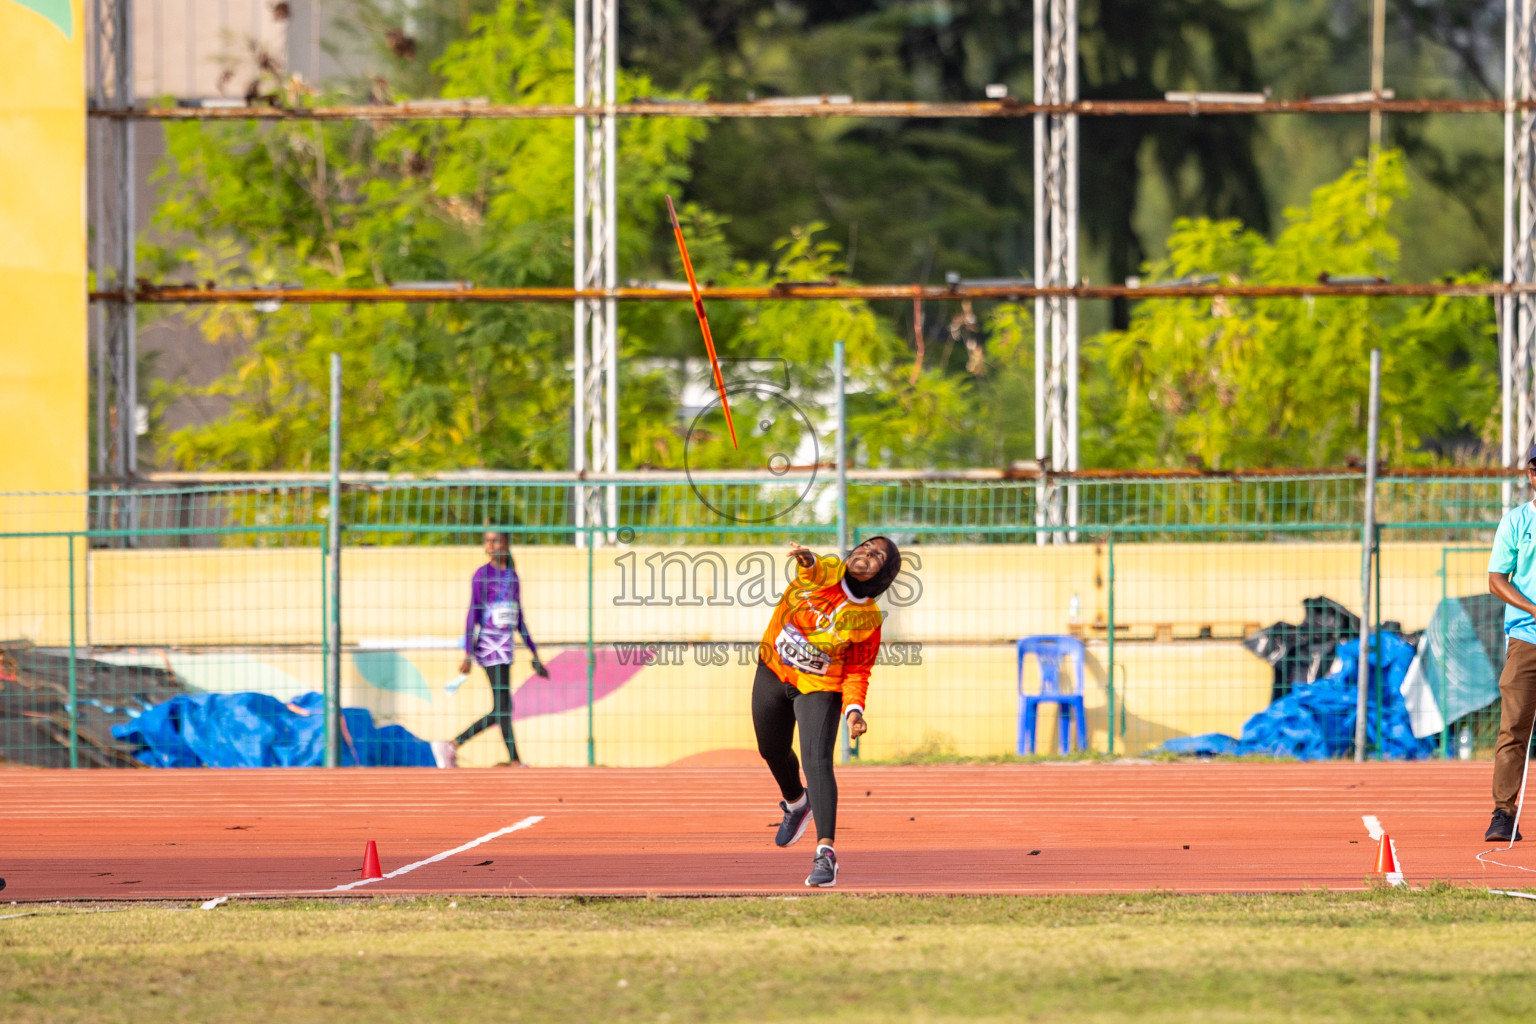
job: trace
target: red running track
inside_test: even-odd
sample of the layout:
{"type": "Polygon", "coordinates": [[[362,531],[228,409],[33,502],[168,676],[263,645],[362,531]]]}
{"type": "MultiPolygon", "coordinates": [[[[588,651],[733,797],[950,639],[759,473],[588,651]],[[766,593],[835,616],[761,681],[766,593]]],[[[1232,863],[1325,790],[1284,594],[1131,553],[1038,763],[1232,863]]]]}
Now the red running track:
{"type": "MultiPolygon", "coordinates": [[[[671,894],[803,893],[813,847],[810,835],[789,851],[773,847],[777,793],[766,770],[751,768],[545,769],[516,770],[0,771],[0,874],[9,880],[2,899],[205,898],[231,894],[302,894],[327,891],[358,879],[365,840],[376,839],[386,873],[538,815],[537,823],[352,893],[671,894]]],[[[1374,816],[1393,838],[1409,885],[1441,880],[1502,888],[1536,886],[1536,841],[1490,857],[1508,866],[1479,863],[1490,805],[1487,763],[1256,765],[1196,764],[861,767],[840,768],[839,889],[862,892],[987,893],[1121,892],[1156,888],[1184,892],[1271,892],[1365,887],[1376,851],[1362,817],[1374,816]]]]}

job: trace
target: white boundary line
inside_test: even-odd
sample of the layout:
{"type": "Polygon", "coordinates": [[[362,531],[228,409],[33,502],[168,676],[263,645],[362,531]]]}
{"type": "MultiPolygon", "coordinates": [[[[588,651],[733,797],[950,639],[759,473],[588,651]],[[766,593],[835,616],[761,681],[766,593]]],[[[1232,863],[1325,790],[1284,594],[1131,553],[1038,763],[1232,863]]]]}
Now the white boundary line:
{"type": "MultiPolygon", "coordinates": [[[[1509,841],[1504,848],[1487,849],[1474,858],[1485,866],[1494,865],[1517,869],[1530,872],[1530,868],[1485,859],[1489,853],[1504,853],[1510,851],[1520,835],[1519,826],[1523,810],[1523,804],[1527,789],[1533,744],[1536,744],[1536,729],[1533,729],[1527,739],[1516,810],[1509,841]]],[[[1514,892],[1490,890],[1504,895],[1522,895],[1514,892]]]]}
{"type": "MultiPolygon", "coordinates": [[[[1385,879],[1391,886],[1402,886],[1406,884],[1395,840],[1388,839],[1396,870],[1385,874],[1385,879]]],[[[1373,815],[1363,815],[1362,820],[1370,838],[1379,843],[1385,832],[1378,818],[1373,815]]]]}
{"type": "Polygon", "coordinates": [[[391,879],[408,873],[424,866],[441,861],[508,834],[529,828],[545,818],[540,815],[531,815],[511,825],[479,837],[461,845],[396,869],[377,879],[363,879],[326,889],[236,893],[210,899],[200,905],[202,910],[213,910],[230,899],[245,896],[275,897],[296,896],[348,891],[375,882],[391,879]]]}
{"type": "Polygon", "coordinates": [[[375,882],[391,879],[408,873],[424,866],[441,861],[508,834],[526,829],[543,820],[543,816],[534,815],[525,818],[514,824],[484,835],[454,848],[396,869],[385,874],[380,879],[364,879],[336,886],[329,891],[334,892],[347,891],[375,882]]]}
{"type": "MultiPolygon", "coordinates": [[[[1516,837],[1520,835],[1519,828],[1530,767],[1532,740],[1536,740],[1536,729],[1533,729],[1532,736],[1528,738],[1525,762],[1523,768],[1516,812],[1509,842],[1503,848],[1491,848],[1477,855],[1475,859],[1486,866],[1493,865],[1516,869],[1529,872],[1532,868],[1484,859],[1491,853],[1505,853],[1512,850],[1516,837]]],[[[1507,893],[1496,890],[1489,890],[1508,895],[1520,895],[1512,892],[1507,893]]]]}
{"type": "Polygon", "coordinates": [[[1536,900],[1536,894],[1518,891],[1498,890],[1490,889],[1489,892],[1493,894],[1536,900]]]}

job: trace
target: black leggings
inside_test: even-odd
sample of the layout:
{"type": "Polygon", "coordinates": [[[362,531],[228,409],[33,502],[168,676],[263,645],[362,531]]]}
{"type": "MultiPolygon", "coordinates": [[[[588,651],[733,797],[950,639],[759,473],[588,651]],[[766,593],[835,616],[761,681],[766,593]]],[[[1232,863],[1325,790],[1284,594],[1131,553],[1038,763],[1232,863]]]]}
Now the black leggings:
{"type": "Polygon", "coordinates": [[[510,676],[511,665],[483,666],[490,682],[493,698],[493,710],[469,726],[454,739],[455,744],[462,744],[494,725],[499,726],[511,761],[519,761],[513,730],[513,703],[510,676]]]}
{"type": "Polygon", "coordinates": [[[760,660],[755,674],[752,696],[752,714],[759,752],[767,763],[786,802],[794,802],[807,791],[818,839],[831,841],[835,838],[837,786],[834,774],[834,752],[841,723],[842,694],[835,692],[803,693],[783,682],[760,660]],[[800,729],[801,750],[804,760],[806,784],[800,782],[800,765],[791,746],[796,723],[800,729]]]}

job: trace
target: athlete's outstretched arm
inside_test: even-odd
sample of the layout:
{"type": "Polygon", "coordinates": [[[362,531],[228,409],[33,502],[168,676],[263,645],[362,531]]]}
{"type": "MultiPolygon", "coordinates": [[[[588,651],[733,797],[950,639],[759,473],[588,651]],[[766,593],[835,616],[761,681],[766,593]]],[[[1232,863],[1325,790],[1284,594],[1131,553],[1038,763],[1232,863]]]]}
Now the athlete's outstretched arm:
{"type": "Polygon", "coordinates": [[[797,578],[802,584],[813,586],[826,585],[836,582],[839,578],[843,563],[840,558],[830,553],[819,558],[808,547],[792,542],[789,547],[791,557],[798,565],[797,578]]]}

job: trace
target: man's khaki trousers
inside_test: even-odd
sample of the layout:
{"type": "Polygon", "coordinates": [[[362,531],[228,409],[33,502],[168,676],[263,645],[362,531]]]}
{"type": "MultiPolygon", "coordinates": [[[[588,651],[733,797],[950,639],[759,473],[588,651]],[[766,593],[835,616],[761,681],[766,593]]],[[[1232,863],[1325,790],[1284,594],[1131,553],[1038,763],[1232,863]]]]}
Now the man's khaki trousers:
{"type": "Polygon", "coordinates": [[[1493,793],[1495,807],[1514,815],[1523,775],[1527,749],[1536,713],[1536,645],[1512,638],[1508,642],[1506,659],[1499,683],[1501,702],[1500,728],[1494,756],[1493,793]]]}

